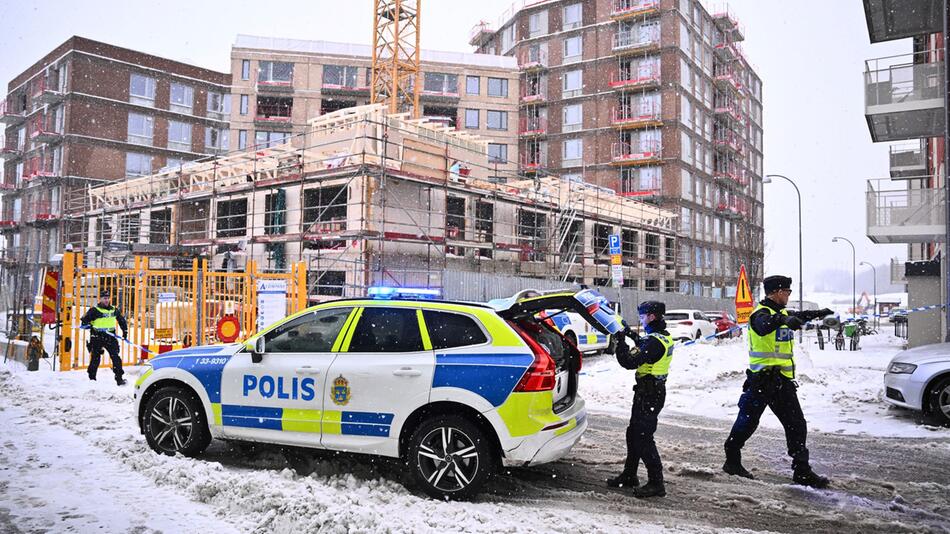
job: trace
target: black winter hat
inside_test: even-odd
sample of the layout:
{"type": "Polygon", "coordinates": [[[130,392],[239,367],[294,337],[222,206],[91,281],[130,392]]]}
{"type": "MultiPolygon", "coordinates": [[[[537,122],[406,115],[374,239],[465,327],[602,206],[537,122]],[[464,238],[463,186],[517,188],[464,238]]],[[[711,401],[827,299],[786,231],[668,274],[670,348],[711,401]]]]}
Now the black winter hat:
{"type": "Polygon", "coordinates": [[[640,303],[638,307],[638,314],[647,314],[664,315],[666,308],[664,303],[657,301],[645,301],[640,303]]]}
{"type": "Polygon", "coordinates": [[[763,286],[766,294],[769,294],[778,290],[785,289],[791,289],[792,278],[781,275],[775,275],[764,278],[763,282],[763,286]]]}

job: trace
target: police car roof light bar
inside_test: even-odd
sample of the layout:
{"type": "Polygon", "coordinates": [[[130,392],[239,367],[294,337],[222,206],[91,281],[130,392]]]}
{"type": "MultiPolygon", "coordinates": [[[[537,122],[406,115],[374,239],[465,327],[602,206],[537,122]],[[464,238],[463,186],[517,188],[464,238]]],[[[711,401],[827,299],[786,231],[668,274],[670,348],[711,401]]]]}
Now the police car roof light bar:
{"type": "Polygon", "coordinates": [[[388,287],[382,286],[377,286],[368,288],[368,296],[375,299],[393,299],[397,298],[404,299],[420,299],[429,300],[438,299],[441,295],[440,289],[416,288],[388,287]]]}

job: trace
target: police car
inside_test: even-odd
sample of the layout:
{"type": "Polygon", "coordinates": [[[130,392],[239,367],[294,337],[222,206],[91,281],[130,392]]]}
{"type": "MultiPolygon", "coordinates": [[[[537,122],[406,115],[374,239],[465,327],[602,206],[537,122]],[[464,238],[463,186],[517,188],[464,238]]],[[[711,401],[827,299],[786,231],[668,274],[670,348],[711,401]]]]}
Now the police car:
{"type": "MultiPolygon", "coordinates": [[[[595,326],[589,322],[580,314],[571,311],[555,310],[542,310],[538,315],[540,319],[545,319],[549,325],[557,329],[562,335],[576,346],[579,351],[586,354],[606,351],[610,352],[611,336],[603,333],[595,326]]],[[[520,300],[541,295],[541,291],[531,289],[521,291],[514,296],[514,300],[520,300]]],[[[508,299],[497,299],[488,303],[494,305],[500,302],[505,303],[508,299]]],[[[611,309],[615,309],[615,306],[611,305],[611,309]]]]}
{"type": "Polygon", "coordinates": [[[434,300],[436,291],[372,288],[369,298],[325,302],[277,322],[241,344],[187,348],[156,357],[135,385],[135,407],[139,425],[150,447],[159,453],[198,456],[214,438],[252,441],[401,457],[415,482],[431,497],[458,498],[475,494],[496,467],[540,464],[556,460],[568,452],[587,428],[585,404],[577,393],[582,356],[573,345],[536,315],[544,309],[577,312],[604,334],[618,333],[623,327],[604,297],[592,290],[559,292],[508,301],[500,306],[434,300]]]}

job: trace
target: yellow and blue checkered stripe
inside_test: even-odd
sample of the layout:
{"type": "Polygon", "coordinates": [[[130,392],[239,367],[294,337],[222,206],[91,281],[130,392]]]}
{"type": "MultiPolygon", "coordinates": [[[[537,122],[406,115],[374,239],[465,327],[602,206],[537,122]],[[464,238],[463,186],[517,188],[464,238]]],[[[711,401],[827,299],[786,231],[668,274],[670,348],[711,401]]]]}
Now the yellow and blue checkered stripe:
{"type": "Polygon", "coordinates": [[[394,414],[390,413],[343,411],[328,411],[220,404],[213,404],[215,423],[224,426],[265,429],[269,430],[377,437],[389,437],[394,414]]]}

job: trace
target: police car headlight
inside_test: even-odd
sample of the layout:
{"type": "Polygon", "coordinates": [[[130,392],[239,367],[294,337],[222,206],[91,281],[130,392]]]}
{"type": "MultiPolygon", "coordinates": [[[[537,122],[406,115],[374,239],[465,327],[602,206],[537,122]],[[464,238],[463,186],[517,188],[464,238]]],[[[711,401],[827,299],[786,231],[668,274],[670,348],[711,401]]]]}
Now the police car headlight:
{"type": "Polygon", "coordinates": [[[888,369],[888,373],[893,374],[912,374],[917,367],[917,365],[906,363],[901,363],[895,362],[890,365],[888,369]]]}

